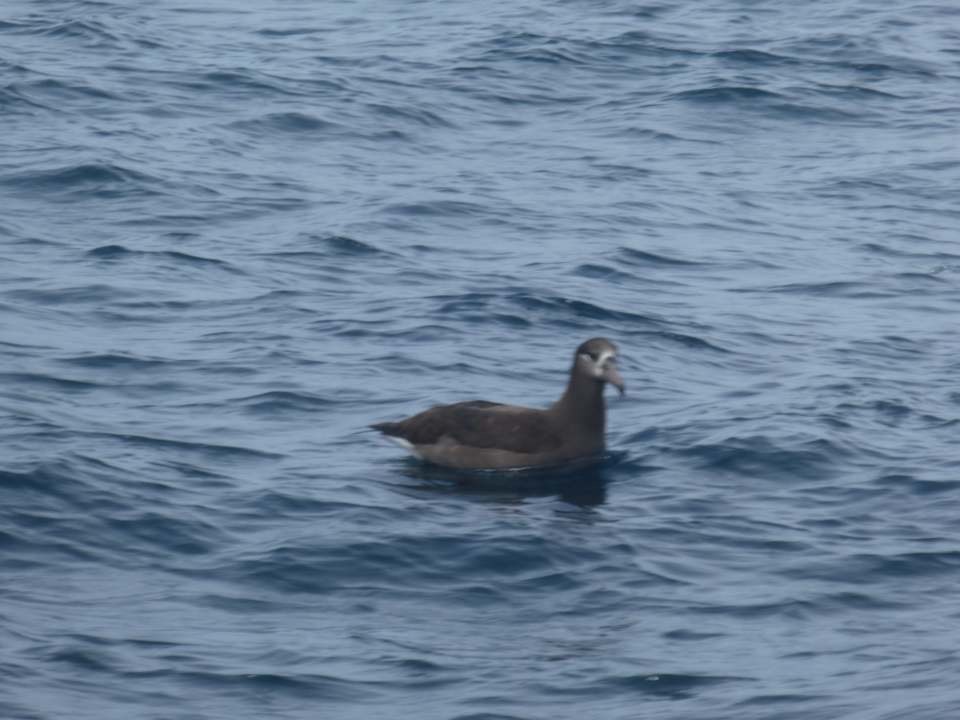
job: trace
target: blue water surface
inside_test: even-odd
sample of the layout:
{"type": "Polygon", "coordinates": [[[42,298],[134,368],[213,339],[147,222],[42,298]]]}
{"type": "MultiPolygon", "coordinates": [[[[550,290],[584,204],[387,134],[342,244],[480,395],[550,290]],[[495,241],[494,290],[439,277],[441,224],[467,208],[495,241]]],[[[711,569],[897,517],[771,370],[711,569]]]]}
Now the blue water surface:
{"type": "Polygon", "coordinates": [[[960,716],[960,237],[960,8],[955,3],[560,0],[469,2],[7,0],[0,12],[0,717],[13,720],[390,719],[950,720],[960,716]],[[575,345],[598,334],[619,342],[630,395],[609,401],[609,456],[602,464],[535,478],[463,478],[412,462],[365,427],[442,402],[478,398],[544,406],[559,396],[575,345]]]}

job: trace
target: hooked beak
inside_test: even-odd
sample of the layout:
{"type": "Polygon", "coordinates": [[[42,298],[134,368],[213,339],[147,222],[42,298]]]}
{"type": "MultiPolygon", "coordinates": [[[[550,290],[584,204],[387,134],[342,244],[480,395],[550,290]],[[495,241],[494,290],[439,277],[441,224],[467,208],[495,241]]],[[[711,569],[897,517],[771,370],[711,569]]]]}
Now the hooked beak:
{"type": "Polygon", "coordinates": [[[617,388],[621,397],[625,396],[625,383],[616,366],[610,363],[604,371],[603,375],[603,379],[617,388]]]}

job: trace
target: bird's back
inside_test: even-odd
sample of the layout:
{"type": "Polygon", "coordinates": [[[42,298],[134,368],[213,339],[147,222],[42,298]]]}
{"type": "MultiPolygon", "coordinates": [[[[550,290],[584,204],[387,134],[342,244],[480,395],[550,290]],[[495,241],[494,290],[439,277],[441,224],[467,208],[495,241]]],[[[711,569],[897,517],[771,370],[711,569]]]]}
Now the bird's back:
{"type": "Polygon", "coordinates": [[[469,401],[454,404],[436,406],[399,422],[380,423],[371,426],[387,435],[403,439],[415,447],[431,446],[441,444],[455,444],[471,448],[495,449],[524,454],[544,452],[560,447],[562,439],[549,414],[542,410],[485,401],[469,401]]]}

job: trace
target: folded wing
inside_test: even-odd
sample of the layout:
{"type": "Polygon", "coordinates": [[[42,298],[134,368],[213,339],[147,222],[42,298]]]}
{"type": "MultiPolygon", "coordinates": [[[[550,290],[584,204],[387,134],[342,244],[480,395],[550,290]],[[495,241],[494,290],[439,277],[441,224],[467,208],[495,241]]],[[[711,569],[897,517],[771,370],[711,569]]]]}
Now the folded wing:
{"type": "Polygon", "coordinates": [[[394,423],[381,423],[371,426],[385,434],[402,438],[415,445],[432,445],[447,442],[478,448],[494,448],[519,453],[542,452],[560,447],[561,439],[545,413],[539,410],[483,401],[469,401],[450,405],[436,406],[402,421],[394,423]]]}

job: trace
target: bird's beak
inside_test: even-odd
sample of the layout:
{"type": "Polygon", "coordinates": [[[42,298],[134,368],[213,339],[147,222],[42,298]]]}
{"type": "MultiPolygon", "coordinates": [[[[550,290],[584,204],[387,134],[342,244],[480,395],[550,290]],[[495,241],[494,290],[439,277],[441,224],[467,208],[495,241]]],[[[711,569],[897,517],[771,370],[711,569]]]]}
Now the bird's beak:
{"type": "Polygon", "coordinates": [[[625,395],[625,383],[616,366],[610,363],[604,371],[603,377],[605,381],[615,386],[618,390],[621,397],[625,395]]]}

